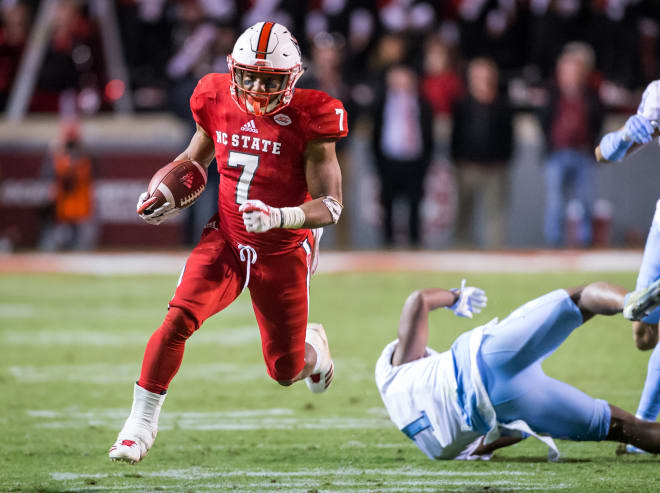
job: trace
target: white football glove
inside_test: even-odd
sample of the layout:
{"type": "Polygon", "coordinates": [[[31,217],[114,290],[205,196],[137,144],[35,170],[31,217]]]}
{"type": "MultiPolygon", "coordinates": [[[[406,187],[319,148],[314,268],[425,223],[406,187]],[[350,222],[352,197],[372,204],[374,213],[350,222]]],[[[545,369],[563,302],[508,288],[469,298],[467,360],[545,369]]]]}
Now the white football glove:
{"type": "Polygon", "coordinates": [[[242,212],[243,221],[247,231],[251,233],[262,233],[281,226],[281,213],[280,209],[268,206],[259,200],[248,200],[239,207],[239,212],[242,212]]]}
{"type": "Polygon", "coordinates": [[[460,294],[458,300],[449,308],[453,311],[455,315],[468,318],[473,318],[473,314],[478,313],[486,306],[488,300],[484,291],[476,287],[465,287],[466,281],[464,278],[461,283],[460,294]]]}
{"type": "MultiPolygon", "coordinates": [[[[151,225],[158,225],[167,219],[179,213],[181,211],[175,208],[173,203],[165,202],[164,204],[149,214],[141,213],[138,212],[139,217],[151,225]]],[[[144,192],[139,196],[136,210],[139,211],[149,196],[148,192],[144,192]]],[[[148,206],[146,210],[149,210],[148,206]]]]}

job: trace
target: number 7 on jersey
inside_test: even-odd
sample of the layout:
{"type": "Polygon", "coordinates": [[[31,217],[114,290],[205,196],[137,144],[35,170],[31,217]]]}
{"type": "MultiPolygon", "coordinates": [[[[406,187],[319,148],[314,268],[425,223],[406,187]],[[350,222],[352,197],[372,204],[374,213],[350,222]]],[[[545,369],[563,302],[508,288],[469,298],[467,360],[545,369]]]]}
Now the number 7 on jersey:
{"type": "Polygon", "coordinates": [[[234,168],[243,167],[240,177],[237,183],[236,192],[236,204],[241,205],[248,200],[248,195],[251,182],[259,164],[259,156],[251,154],[234,151],[230,151],[227,163],[228,166],[234,168]]]}
{"type": "Polygon", "coordinates": [[[344,117],[344,113],[345,113],[344,109],[340,108],[336,108],[335,111],[336,114],[339,115],[339,130],[342,131],[344,130],[344,124],[343,126],[344,117]]]}

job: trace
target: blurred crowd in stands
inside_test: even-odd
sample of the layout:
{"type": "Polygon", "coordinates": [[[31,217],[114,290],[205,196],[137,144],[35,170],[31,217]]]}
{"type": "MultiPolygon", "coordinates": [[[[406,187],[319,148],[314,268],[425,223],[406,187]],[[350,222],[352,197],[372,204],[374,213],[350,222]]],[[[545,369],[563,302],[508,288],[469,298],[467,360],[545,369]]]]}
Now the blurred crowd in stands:
{"type": "MultiPolygon", "coordinates": [[[[603,103],[612,108],[628,108],[636,98],[630,93],[658,75],[660,2],[649,0],[449,0],[437,1],[397,0],[315,0],[302,2],[291,0],[114,0],[130,79],[129,84],[138,110],[174,109],[181,98],[168,98],[168,92],[186,91],[186,86],[206,73],[226,70],[225,58],[239,32],[256,21],[270,18],[290,27],[296,33],[309,67],[308,81],[360,108],[368,107],[377,97],[385,67],[396,62],[404,62],[420,74],[423,91],[436,113],[449,113],[452,101],[462,93],[464,63],[476,57],[491,57],[500,71],[500,86],[517,109],[539,105],[541,96],[532,89],[542,87],[553,78],[555,62],[566,43],[580,40],[593,47],[595,68],[589,83],[597,90],[603,103]]],[[[36,93],[30,105],[34,111],[57,110],[57,93],[72,88],[89,93],[79,98],[82,110],[92,113],[107,108],[113,96],[105,67],[95,3],[81,0],[60,0],[52,21],[51,43],[40,71],[36,93]],[[89,96],[91,90],[99,100],[89,96]]],[[[41,0],[0,0],[0,107],[4,107],[41,0]]]]}
{"type": "MultiPolygon", "coordinates": [[[[502,247],[507,196],[507,167],[513,152],[512,115],[521,111],[537,111],[547,140],[547,202],[544,232],[547,245],[562,246],[565,182],[574,182],[584,205],[585,224],[589,221],[590,151],[600,134],[605,111],[632,112],[646,83],[660,76],[660,2],[653,0],[307,0],[114,0],[129,81],[109,80],[101,39],[98,12],[93,1],[59,0],[51,25],[50,41],[29,107],[31,111],[63,112],[62,105],[74,105],[83,116],[111,110],[114,101],[128,89],[136,111],[171,111],[192,125],[187,101],[198,79],[209,72],[227,72],[226,58],[238,34],[249,25],[268,18],[286,25],[296,34],[308,68],[299,85],[321,89],[345,102],[352,125],[366,120],[373,124],[372,147],[381,183],[385,243],[392,244],[391,209],[394,198],[401,194],[410,201],[409,242],[419,244],[418,211],[421,186],[433,154],[426,131],[439,117],[454,121],[451,137],[434,146],[455,164],[461,222],[457,235],[458,242],[474,243],[470,230],[476,195],[485,195],[482,205],[490,225],[481,246],[502,247]],[[396,132],[383,109],[388,107],[411,116],[418,139],[395,140],[396,132]]],[[[0,0],[0,110],[5,108],[38,9],[46,0],[0,0]]],[[[586,225],[579,241],[586,246],[592,241],[586,225]]]]}

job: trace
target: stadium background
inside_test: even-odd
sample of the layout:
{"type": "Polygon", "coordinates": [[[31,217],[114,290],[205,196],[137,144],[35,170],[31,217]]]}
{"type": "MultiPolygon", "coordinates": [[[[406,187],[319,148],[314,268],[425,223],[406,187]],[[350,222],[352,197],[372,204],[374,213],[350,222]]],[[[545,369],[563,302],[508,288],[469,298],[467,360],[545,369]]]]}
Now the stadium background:
{"type": "MultiPolygon", "coordinates": [[[[261,18],[275,19],[290,26],[299,38],[308,71],[300,86],[323,88],[348,106],[351,133],[340,149],[346,211],[340,226],[328,229],[324,244],[330,248],[377,248],[381,246],[379,192],[369,145],[374,102],[380,87],[383,67],[398,57],[425,77],[424,55],[431,39],[439,39],[451,49],[455,75],[463,78],[466,62],[476,56],[491,56],[500,68],[500,90],[515,109],[515,146],[510,172],[510,203],[506,247],[526,248],[543,246],[542,226],[545,198],[544,175],[544,137],[535,114],[543,105],[544,92],[553,80],[555,61],[566,41],[587,41],[596,53],[596,70],[591,79],[608,111],[603,131],[622,125],[624,115],[634,110],[645,85],[660,74],[659,7],[657,2],[612,0],[555,2],[542,0],[361,1],[257,2],[200,0],[170,1],[31,1],[3,0],[0,45],[0,107],[5,113],[0,125],[0,241],[5,250],[36,247],[44,224],[44,207],[49,201],[49,184],[41,174],[48,149],[62,134],[62,125],[75,121],[84,144],[95,160],[95,222],[99,247],[193,244],[214,203],[212,186],[197,206],[173,223],[154,228],[141,223],[133,212],[135,198],[155,169],[179,153],[192,133],[188,99],[197,80],[210,71],[226,71],[225,57],[241,29],[261,18]],[[391,39],[402,40],[406,49],[401,55],[388,53],[391,39]]],[[[598,228],[596,246],[639,246],[643,240],[656,197],[654,186],[660,173],[654,163],[652,150],[644,150],[623,166],[603,166],[595,174],[595,194],[598,228]]],[[[454,247],[454,226],[462,217],[456,207],[456,183],[447,150],[450,116],[439,110],[435,118],[436,148],[432,167],[426,178],[423,208],[423,246],[434,250],[454,247]]],[[[395,206],[399,237],[405,229],[405,204],[395,206]]]]}
{"type": "MultiPolygon", "coordinates": [[[[458,334],[551,289],[602,279],[632,287],[657,194],[658,170],[655,143],[622,164],[597,169],[595,198],[601,199],[598,249],[542,251],[544,137],[535,115],[564,43],[582,39],[595,49],[599,96],[608,109],[604,131],[618,127],[635,108],[645,84],[660,76],[660,5],[652,0],[542,0],[352,1],[88,0],[1,0],[0,54],[0,240],[0,423],[4,436],[0,451],[0,490],[15,491],[414,491],[659,491],[656,458],[615,456],[615,444],[559,443],[565,461],[548,465],[542,445],[530,440],[498,454],[492,463],[432,463],[390,425],[373,382],[373,366],[383,346],[392,339],[403,299],[411,290],[424,286],[459,286],[462,277],[489,292],[489,309],[471,321],[434,313],[430,346],[446,348],[458,334]],[[135,201],[154,171],[180,152],[193,130],[186,101],[197,80],[208,71],[225,71],[224,58],[241,29],[265,18],[288,24],[298,36],[310,75],[329,69],[316,63],[332,61],[328,90],[347,104],[351,134],[340,150],[346,208],[339,226],[327,229],[320,272],[312,282],[311,316],[327,326],[337,369],[332,391],[313,399],[302,385],[282,390],[265,376],[254,317],[246,294],[192,338],[164,409],[158,441],[147,459],[134,469],[118,469],[107,460],[107,451],[130,406],[130,392],[148,336],[159,324],[187,252],[214,204],[209,191],[193,212],[155,229],[135,217],[135,201]],[[428,36],[438,36],[453,49],[456,75],[463,77],[466,62],[477,55],[493,56],[502,70],[501,91],[516,109],[507,252],[483,252],[478,244],[460,246],[473,252],[455,251],[456,184],[446,145],[451,120],[437,114],[435,162],[426,184],[424,252],[373,252],[382,247],[378,188],[369,144],[374,97],[380,82],[379,47],[393,37],[406,41],[406,61],[423,75],[423,54],[428,36]],[[43,254],[37,252],[51,185],[42,174],[47,154],[73,122],[95,162],[94,194],[98,244],[92,253],[43,254]],[[315,46],[328,56],[315,59],[315,46]],[[30,58],[30,40],[38,41],[30,58]]],[[[629,410],[636,409],[649,355],[633,348],[628,324],[613,318],[595,322],[574,334],[543,366],[547,373],[629,410]]],[[[406,205],[399,204],[397,237],[402,247],[406,205]]]]}

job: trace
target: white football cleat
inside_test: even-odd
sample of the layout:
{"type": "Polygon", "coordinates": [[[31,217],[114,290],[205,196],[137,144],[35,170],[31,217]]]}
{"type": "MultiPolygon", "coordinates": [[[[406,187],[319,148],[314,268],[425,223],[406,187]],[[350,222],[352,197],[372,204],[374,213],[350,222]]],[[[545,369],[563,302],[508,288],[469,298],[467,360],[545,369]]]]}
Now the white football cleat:
{"type": "Polygon", "coordinates": [[[161,408],[167,394],[158,394],[150,392],[135,384],[134,391],[134,399],[131,412],[117,438],[109,451],[109,458],[113,461],[120,461],[134,464],[142,460],[154,443],[158,429],[158,420],[161,408]]]}
{"type": "Polygon", "coordinates": [[[627,296],[625,305],[623,309],[623,315],[626,319],[634,321],[641,320],[660,304],[660,278],[644,288],[634,291],[627,296]]]}
{"type": "Polygon", "coordinates": [[[334,367],[330,352],[326,333],[322,325],[315,323],[309,323],[307,327],[305,342],[311,345],[315,350],[317,354],[317,361],[313,373],[305,379],[306,384],[310,391],[314,393],[322,393],[329,387],[332,381],[334,373],[334,367]]]}
{"type": "Polygon", "coordinates": [[[156,432],[142,427],[134,426],[130,426],[134,423],[127,422],[113,445],[109,451],[109,458],[113,461],[125,462],[134,464],[140,461],[147,453],[153,444],[156,436],[156,432]]]}

